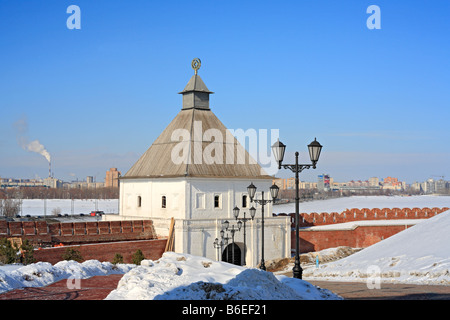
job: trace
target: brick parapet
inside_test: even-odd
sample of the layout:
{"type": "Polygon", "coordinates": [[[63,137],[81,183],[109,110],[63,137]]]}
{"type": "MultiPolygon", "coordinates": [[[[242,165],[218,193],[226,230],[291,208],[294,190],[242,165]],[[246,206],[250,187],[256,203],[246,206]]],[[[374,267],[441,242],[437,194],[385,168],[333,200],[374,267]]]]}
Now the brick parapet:
{"type": "MultiPolygon", "coordinates": [[[[315,212],[309,213],[299,213],[300,217],[299,226],[301,227],[314,226],[365,220],[383,220],[406,219],[426,219],[448,210],[448,207],[439,208],[435,207],[431,208],[426,207],[424,208],[419,208],[416,207],[412,208],[373,208],[371,209],[367,208],[357,209],[359,208],[346,209],[340,213],[336,212],[323,212],[319,213],[315,212]]],[[[293,227],[295,224],[295,213],[281,213],[282,216],[290,216],[292,225],[293,227]]]]}
{"type": "Polygon", "coordinates": [[[71,244],[78,244],[112,241],[147,240],[158,238],[157,237],[151,220],[127,221],[109,221],[87,222],[74,222],[48,223],[45,221],[14,221],[8,222],[4,220],[0,222],[0,237],[20,237],[25,238],[36,244],[52,244],[56,243],[71,244]]]}

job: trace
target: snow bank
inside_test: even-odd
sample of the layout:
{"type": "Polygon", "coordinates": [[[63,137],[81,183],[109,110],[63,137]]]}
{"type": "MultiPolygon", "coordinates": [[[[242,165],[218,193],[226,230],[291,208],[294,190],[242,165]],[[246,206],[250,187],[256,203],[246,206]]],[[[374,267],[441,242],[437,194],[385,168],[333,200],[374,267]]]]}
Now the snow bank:
{"type": "Polygon", "coordinates": [[[318,288],[305,281],[284,276],[275,276],[270,272],[238,266],[191,255],[169,252],[164,254],[162,258],[156,261],[144,260],[140,266],[132,264],[120,264],[114,265],[109,262],[100,262],[96,260],[90,260],[80,263],[73,261],[61,261],[53,265],[46,262],[40,262],[20,267],[0,266],[0,293],[24,287],[41,287],[65,279],[84,279],[100,275],[125,274],[118,284],[117,289],[112,291],[106,299],[111,300],[227,300],[338,300],[343,299],[325,289],[318,288]]]}
{"type": "Polygon", "coordinates": [[[318,288],[305,281],[284,276],[275,276],[270,272],[233,265],[187,254],[179,254],[167,251],[158,261],[144,260],[142,265],[135,268],[126,273],[119,283],[117,289],[113,291],[107,296],[106,300],[208,300],[300,300],[304,299],[313,300],[335,300],[341,298],[327,290],[318,288]]]}
{"type": "Polygon", "coordinates": [[[356,281],[377,281],[398,283],[450,285],[450,210],[422,222],[414,226],[343,259],[322,265],[318,269],[314,267],[305,268],[303,273],[304,279],[313,280],[356,281]]]}
{"type": "Polygon", "coordinates": [[[93,276],[115,274],[123,274],[136,266],[132,264],[119,264],[115,265],[109,262],[100,262],[96,260],[88,260],[82,263],[74,261],[61,261],[53,265],[47,262],[40,262],[16,268],[6,267],[0,267],[0,294],[11,290],[26,287],[41,287],[65,279],[85,279],[93,276]]]}

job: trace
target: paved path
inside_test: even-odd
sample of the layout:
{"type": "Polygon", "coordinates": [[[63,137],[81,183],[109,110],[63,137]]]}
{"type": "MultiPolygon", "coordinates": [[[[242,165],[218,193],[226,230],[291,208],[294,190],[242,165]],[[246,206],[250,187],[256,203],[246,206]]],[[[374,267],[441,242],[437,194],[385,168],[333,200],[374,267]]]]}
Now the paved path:
{"type": "Polygon", "coordinates": [[[0,295],[0,300],[103,300],[112,290],[116,289],[119,281],[123,275],[121,274],[114,274],[116,275],[102,276],[96,276],[86,279],[80,280],[79,285],[75,282],[70,280],[69,285],[66,279],[49,285],[44,287],[33,288],[33,287],[11,290],[0,295]]]}
{"type": "Polygon", "coordinates": [[[341,296],[347,300],[450,300],[450,286],[438,285],[420,285],[400,284],[380,283],[380,289],[368,289],[368,288],[365,282],[342,282],[320,281],[313,281],[304,279],[314,285],[327,289],[341,296]]]}

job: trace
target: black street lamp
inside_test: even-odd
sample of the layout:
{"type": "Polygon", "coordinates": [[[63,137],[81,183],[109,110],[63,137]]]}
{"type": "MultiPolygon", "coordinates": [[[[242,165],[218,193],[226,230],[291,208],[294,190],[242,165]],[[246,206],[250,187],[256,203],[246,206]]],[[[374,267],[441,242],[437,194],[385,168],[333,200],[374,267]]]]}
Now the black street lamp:
{"type": "Polygon", "coordinates": [[[229,223],[226,219],[223,223],[222,221],[222,230],[220,231],[221,235],[221,236],[224,240],[224,248],[226,251],[226,259],[228,263],[229,257],[229,250],[227,249],[228,243],[229,245],[229,240],[231,239],[228,235],[228,233],[225,234],[225,231],[227,231],[228,229],[229,223]],[[225,230],[224,232],[224,228],[225,230]]]}
{"type": "Polygon", "coordinates": [[[299,252],[299,173],[305,169],[316,168],[316,164],[318,161],[321,152],[322,146],[316,139],[308,145],[309,154],[310,156],[311,164],[299,164],[298,161],[299,152],[295,152],[295,164],[282,164],[285,152],[286,146],[281,142],[279,140],[272,145],[272,149],[275,159],[279,165],[280,170],[282,166],[285,169],[289,169],[295,173],[296,204],[295,209],[295,217],[296,239],[296,248],[295,261],[293,271],[293,277],[296,278],[302,279],[302,269],[300,265],[299,252]]]}
{"type": "Polygon", "coordinates": [[[217,239],[216,237],[213,244],[215,249],[219,249],[218,250],[219,259],[221,260],[220,255],[222,251],[222,247],[224,246],[223,238],[219,243],[218,237],[217,239]]]}
{"type": "Polygon", "coordinates": [[[236,264],[235,262],[234,245],[235,247],[234,242],[234,236],[236,231],[240,231],[240,227],[237,229],[236,230],[234,225],[233,224],[230,230],[232,238],[232,263],[235,264],[236,264]]]}
{"type": "Polygon", "coordinates": [[[253,206],[250,210],[250,214],[251,216],[252,217],[248,218],[245,217],[246,213],[244,212],[243,211],[244,218],[239,218],[239,214],[240,210],[237,206],[233,210],[233,214],[236,220],[237,220],[238,228],[240,229],[243,223],[244,231],[244,250],[243,257],[244,257],[243,261],[243,265],[246,265],[246,222],[250,220],[253,220],[255,215],[256,210],[253,206]]]}
{"type": "MultiPolygon", "coordinates": [[[[242,225],[238,224],[238,229],[235,229],[235,227],[233,224],[230,229],[229,226],[229,221],[225,221],[222,225],[225,229],[226,231],[230,231],[231,232],[232,246],[232,263],[235,264],[234,253],[234,236],[236,231],[240,231],[242,225]]],[[[228,248],[227,250],[227,261],[228,259],[228,248]]],[[[227,239],[229,239],[228,237],[227,239]]]]}
{"type": "MultiPolygon", "coordinates": [[[[270,187],[270,191],[272,198],[272,200],[265,200],[264,197],[264,191],[260,192],[262,193],[262,199],[254,199],[255,194],[257,188],[251,183],[247,188],[250,198],[250,202],[255,202],[261,205],[262,207],[262,253],[261,260],[260,269],[265,270],[266,270],[266,268],[264,262],[264,208],[265,204],[272,202],[276,202],[275,201],[278,195],[279,187],[275,185],[275,184],[270,187]]],[[[251,211],[256,212],[256,209],[253,208],[249,210],[251,211]]]]}
{"type": "Polygon", "coordinates": [[[213,244],[216,249],[220,250],[219,253],[219,258],[221,262],[222,260],[222,253],[223,249],[222,248],[227,246],[228,244],[229,236],[225,237],[225,232],[223,229],[220,231],[220,235],[221,239],[219,243],[218,237],[217,239],[216,237],[213,244]]]}

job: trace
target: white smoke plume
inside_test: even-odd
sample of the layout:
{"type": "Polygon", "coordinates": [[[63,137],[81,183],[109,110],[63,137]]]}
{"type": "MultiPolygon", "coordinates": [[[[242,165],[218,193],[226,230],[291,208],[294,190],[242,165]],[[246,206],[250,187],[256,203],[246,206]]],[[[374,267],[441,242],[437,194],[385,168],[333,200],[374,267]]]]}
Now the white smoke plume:
{"type": "Polygon", "coordinates": [[[16,136],[18,144],[25,150],[38,153],[45,157],[48,162],[52,161],[49,153],[42,144],[38,140],[34,140],[30,142],[27,135],[28,130],[28,126],[26,117],[23,117],[13,124],[16,129],[16,136]]]}

